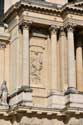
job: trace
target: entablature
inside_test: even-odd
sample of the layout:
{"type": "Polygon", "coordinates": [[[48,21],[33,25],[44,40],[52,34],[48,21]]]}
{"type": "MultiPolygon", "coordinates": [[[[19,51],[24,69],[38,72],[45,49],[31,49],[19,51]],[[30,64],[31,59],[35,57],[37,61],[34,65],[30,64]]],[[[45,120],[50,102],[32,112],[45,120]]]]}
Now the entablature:
{"type": "MultiPolygon", "coordinates": [[[[57,7],[56,5],[45,3],[45,5],[42,1],[42,4],[38,2],[38,3],[33,2],[29,2],[25,0],[26,1],[21,1],[12,6],[5,14],[3,19],[1,19],[5,22],[10,22],[8,21],[11,17],[12,20],[11,16],[19,15],[20,17],[23,16],[25,17],[23,18],[30,18],[32,20],[36,21],[36,20],[40,22],[40,19],[43,24],[43,15],[42,17],[41,15],[42,18],[37,18],[33,16],[29,16],[29,13],[34,13],[35,16],[36,12],[38,14],[44,15],[45,13],[45,15],[54,16],[54,18],[55,18],[53,22],[63,23],[58,21],[60,20],[57,20],[57,16],[58,17],[62,18],[62,21],[64,21],[64,17],[65,19],[68,14],[83,16],[83,8],[77,7],[71,4],[67,4],[62,7],[57,7]],[[27,14],[23,15],[22,15],[26,10],[27,14]]],[[[50,24],[52,20],[50,20],[51,18],[50,16],[50,19],[44,20],[44,22],[48,23],[47,22],[50,24]]]]}

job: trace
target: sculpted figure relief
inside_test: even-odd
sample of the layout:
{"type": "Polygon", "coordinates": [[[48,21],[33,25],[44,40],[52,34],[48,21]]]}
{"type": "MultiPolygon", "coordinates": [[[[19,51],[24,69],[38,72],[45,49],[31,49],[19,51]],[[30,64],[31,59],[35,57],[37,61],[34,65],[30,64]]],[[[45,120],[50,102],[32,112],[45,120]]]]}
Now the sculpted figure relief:
{"type": "Polygon", "coordinates": [[[6,84],[6,81],[3,81],[0,88],[0,97],[1,101],[0,99],[2,105],[9,105],[7,103],[8,91],[6,84]]]}
{"type": "Polygon", "coordinates": [[[39,52],[32,51],[31,54],[32,52],[31,57],[30,61],[31,59],[30,66],[30,73],[31,79],[31,83],[35,83],[36,84],[40,82],[41,78],[41,72],[43,68],[43,63],[42,54],[43,53],[39,52]]]}

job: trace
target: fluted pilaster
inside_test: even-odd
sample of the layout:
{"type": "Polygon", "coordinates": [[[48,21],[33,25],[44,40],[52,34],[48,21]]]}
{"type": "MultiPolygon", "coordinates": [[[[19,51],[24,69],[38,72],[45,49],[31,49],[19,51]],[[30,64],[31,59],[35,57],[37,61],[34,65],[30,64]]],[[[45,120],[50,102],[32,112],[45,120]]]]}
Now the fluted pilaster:
{"type": "Polygon", "coordinates": [[[5,43],[3,44],[4,43],[0,43],[0,80],[1,82],[4,81],[5,77],[5,47],[6,47],[5,43]]]}
{"type": "Polygon", "coordinates": [[[23,38],[23,86],[28,86],[29,88],[30,84],[30,55],[29,50],[30,52],[29,47],[30,42],[29,39],[29,30],[31,22],[23,22],[22,24],[23,38]]]}
{"type": "Polygon", "coordinates": [[[81,40],[83,39],[78,39],[76,51],[76,62],[77,76],[77,85],[78,91],[83,91],[83,86],[82,88],[83,84],[83,66],[82,53],[82,41],[81,40]]]}
{"type": "Polygon", "coordinates": [[[76,71],[75,58],[74,44],[74,32],[72,24],[71,26],[70,24],[67,28],[67,34],[68,40],[67,38],[68,42],[67,40],[68,50],[68,88],[67,93],[76,93],[76,71]]]}
{"type": "Polygon", "coordinates": [[[66,55],[66,34],[64,30],[64,27],[61,27],[60,30],[60,37],[59,35],[60,39],[60,74],[61,78],[59,79],[61,79],[60,84],[61,82],[61,89],[64,90],[64,88],[67,86],[66,83],[67,85],[66,81],[67,83],[66,78],[66,68],[67,62],[66,57],[65,53],[66,55]]]}
{"type": "Polygon", "coordinates": [[[51,28],[51,85],[52,93],[54,93],[58,91],[58,77],[57,70],[58,72],[57,68],[58,70],[57,59],[57,28],[58,30],[57,26],[51,26],[50,30],[51,28]]]}

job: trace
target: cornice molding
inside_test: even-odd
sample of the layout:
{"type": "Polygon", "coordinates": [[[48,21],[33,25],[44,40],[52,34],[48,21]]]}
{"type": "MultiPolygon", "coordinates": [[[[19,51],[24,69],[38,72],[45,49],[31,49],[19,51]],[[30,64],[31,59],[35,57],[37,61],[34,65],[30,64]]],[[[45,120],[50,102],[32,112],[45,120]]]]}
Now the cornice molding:
{"type": "Polygon", "coordinates": [[[20,8],[24,8],[24,10],[33,10],[39,13],[43,13],[51,15],[55,14],[53,15],[57,14],[61,15],[65,13],[65,14],[68,13],[82,14],[83,16],[83,8],[77,7],[73,5],[72,7],[72,4],[67,4],[61,7],[60,8],[53,4],[49,5],[51,4],[47,5],[49,4],[45,4],[42,2],[44,4],[38,4],[29,2],[25,0],[24,1],[20,2],[22,1],[16,3],[16,4],[11,7],[5,14],[2,20],[5,20],[10,16],[12,15],[10,14],[16,12],[17,13],[22,9],[20,8]]]}
{"type": "Polygon", "coordinates": [[[78,6],[83,5],[83,1],[81,0],[82,1],[78,1],[72,4],[72,6],[78,6]]]}
{"type": "Polygon", "coordinates": [[[26,10],[33,10],[35,12],[36,11],[40,13],[45,13],[50,15],[52,12],[52,14],[55,13],[60,13],[60,9],[56,8],[56,6],[52,8],[53,7],[50,7],[44,6],[40,4],[41,5],[33,4],[34,3],[30,4],[28,1],[26,5],[26,2],[20,2],[22,1],[18,2],[14,5],[10,7],[12,8],[8,8],[10,9],[4,14],[3,20],[2,18],[3,22],[5,20],[10,16],[11,16],[11,14],[15,12],[18,13],[18,11],[22,10],[20,9],[26,10]],[[23,8],[24,8],[25,9],[23,9],[23,8]]]}
{"type": "Polygon", "coordinates": [[[4,15],[3,19],[2,20],[4,21],[9,19],[9,16],[11,19],[12,14],[16,13],[17,14],[21,13],[19,12],[22,11],[26,10],[35,12],[39,13],[43,14],[41,13],[48,15],[52,15],[56,16],[54,15],[60,16],[67,15],[69,13],[80,15],[83,15],[83,8],[77,7],[75,5],[69,4],[65,4],[65,5],[61,7],[57,7],[56,5],[52,4],[53,5],[47,4],[45,2],[45,6],[43,2],[42,1],[43,4],[41,4],[41,2],[37,4],[34,3],[36,2],[32,3],[29,1],[23,0],[25,1],[22,1],[18,2],[9,9],[4,15]]]}

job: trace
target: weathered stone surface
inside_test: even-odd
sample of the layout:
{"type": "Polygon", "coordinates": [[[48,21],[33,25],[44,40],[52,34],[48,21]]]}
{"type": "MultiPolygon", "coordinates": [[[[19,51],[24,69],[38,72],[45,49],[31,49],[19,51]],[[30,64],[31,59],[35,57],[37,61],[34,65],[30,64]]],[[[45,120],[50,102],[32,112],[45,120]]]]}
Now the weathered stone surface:
{"type": "Polygon", "coordinates": [[[1,100],[2,102],[0,106],[0,124],[7,125],[82,125],[83,123],[83,77],[83,42],[82,44],[83,38],[83,1],[67,4],[65,4],[69,1],[63,0],[20,0],[22,1],[16,0],[4,0],[5,5],[4,6],[4,11],[6,12],[1,19],[4,23],[0,28],[0,84],[5,80],[7,81],[8,92],[6,86],[4,87],[5,91],[1,91],[1,100]],[[77,47],[77,42],[82,45],[77,47]]]}

